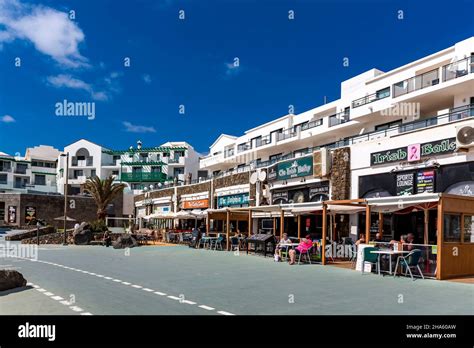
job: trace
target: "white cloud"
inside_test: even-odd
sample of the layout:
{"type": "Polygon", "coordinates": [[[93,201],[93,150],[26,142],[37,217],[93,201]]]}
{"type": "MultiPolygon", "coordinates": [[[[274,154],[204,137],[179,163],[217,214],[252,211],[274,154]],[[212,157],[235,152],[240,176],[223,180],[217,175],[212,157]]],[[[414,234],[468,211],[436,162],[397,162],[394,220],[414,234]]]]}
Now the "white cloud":
{"type": "Polygon", "coordinates": [[[145,126],[137,125],[133,125],[132,123],[125,121],[123,123],[124,127],[125,125],[125,130],[126,132],[139,133],[156,133],[156,131],[154,127],[145,126]]]}
{"type": "Polygon", "coordinates": [[[142,75],[142,77],[143,81],[147,84],[150,84],[152,81],[151,76],[149,74],[146,74],[142,75]]]}
{"type": "Polygon", "coordinates": [[[1,119],[0,118],[1,122],[6,123],[13,123],[17,121],[11,116],[9,115],[4,115],[1,119]]]}
{"type": "Polygon", "coordinates": [[[79,45],[84,41],[85,37],[84,33],[74,21],[70,20],[67,13],[59,11],[49,7],[38,5],[24,4],[17,0],[0,0],[0,24],[4,27],[0,34],[0,44],[17,39],[26,40],[32,43],[37,50],[42,53],[49,56],[62,65],[75,68],[79,67],[88,66],[88,60],[79,52],[79,45]]]}
{"type": "Polygon", "coordinates": [[[106,101],[111,99],[113,95],[120,92],[120,88],[116,79],[122,74],[113,72],[107,77],[98,83],[103,88],[96,87],[91,84],[67,74],[61,74],[54,76],[50,76],[46,78],[48,84],[56,88],[68,88],[72,89],[81,90],[87,92],[93,100],[102,101],[106,101]]]}

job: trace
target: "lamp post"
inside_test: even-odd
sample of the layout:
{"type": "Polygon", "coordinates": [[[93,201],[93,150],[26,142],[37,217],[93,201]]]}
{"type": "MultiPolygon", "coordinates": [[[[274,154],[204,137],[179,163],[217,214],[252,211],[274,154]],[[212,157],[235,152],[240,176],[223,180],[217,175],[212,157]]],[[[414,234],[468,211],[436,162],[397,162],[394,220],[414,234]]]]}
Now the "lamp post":
{"type": "Polygon", "coordinates": [[[39,221],[36,222],[37,232],[37,243],[38,247],[40,243],[39,233],[39,230],[41,225],[39,221]]]}
{"type": "Polygon", "coordinates": [[[64,193],[64,226],[63,224],[64,230],[64,234],[63,245],[67,245],[67,232],[66,228],[67,218],[67,205],[68,185],[68,168],[69,158],[69,154],[68,152],[64,154],[61,154],[61,157],[65,157],[66,159],[66,168],[64,173],[63,173],[65,178],[64,193]]]}

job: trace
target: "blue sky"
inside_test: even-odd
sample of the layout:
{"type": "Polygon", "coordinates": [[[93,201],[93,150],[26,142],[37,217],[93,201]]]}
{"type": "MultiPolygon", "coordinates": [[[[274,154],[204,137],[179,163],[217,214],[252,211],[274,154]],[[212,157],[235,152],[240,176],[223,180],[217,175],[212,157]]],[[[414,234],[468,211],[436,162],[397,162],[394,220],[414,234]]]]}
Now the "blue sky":
{"type": "Polygon", "coordinates": [[[329,101],[339,98],[341,81],[374,67],[386,71],[449,46],[456,42],[474,35],[474,2],[454,0],[444,4],[431,1],[403,1],[231,0],[214,1],[206,0],[142,0],[132,1],[96,0],[42,1],[0,0],[0,151],[23,154],[26,147],[42,144],[52,145],[60,149],[82,137],[113,149],[126,149],[139,139],[147,146],[155,146],[167,141],[187,141],[199,151],[205,152],[221,133],[240,135],[247,129],[286,114],[291,103],[299,113],[322,104],[325,95],[329,101]],[[85,117],[57,117],[54,106],[65,99],[72,102],[95,102],[95,119],[89,120],[85,117]],[[343,57],[349,57],[349,67],[343,67],[343,57]],[[294,20],[287,19],[289,10],[294,10],[294,20]],[[130,67],[123,66],[125,57],[130,57],[130,67]],[[403,11],[404,20],[397,19],[398,9],[403,11]],[[184,10],[185,20],[178,19],[180,9],[184,10]],[[16,57],[21,58],[21,66],[15,67],[16,57]],[[240,59],[238,68],[232,64],[235,58],[240,59]],[[68,17],[72,9],[75,14],[74,20],[68,17]],[[184,106],[185,114],[180,114],[180,105],[184,106]]]}

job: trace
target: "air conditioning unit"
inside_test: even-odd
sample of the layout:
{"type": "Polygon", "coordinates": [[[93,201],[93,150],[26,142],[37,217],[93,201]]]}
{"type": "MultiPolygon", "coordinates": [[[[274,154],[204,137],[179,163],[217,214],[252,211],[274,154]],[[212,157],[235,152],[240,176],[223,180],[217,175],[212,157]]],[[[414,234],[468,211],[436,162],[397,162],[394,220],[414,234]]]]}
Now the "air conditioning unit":
{"type": "Polygon", "coordinates": [[[313,152],[313,176],[317,178],[320,178],[328,176],[330,172],[330,154],[329,149],[325,148],[322,148],[318,150],[313,152]]]}
{"type": "Polygon", "coordinates": [[[465,148],[474,147],[474,123],[467,123],[469,124],[461,125],[456,127],[456,145],[457,149],[465,148]]]}

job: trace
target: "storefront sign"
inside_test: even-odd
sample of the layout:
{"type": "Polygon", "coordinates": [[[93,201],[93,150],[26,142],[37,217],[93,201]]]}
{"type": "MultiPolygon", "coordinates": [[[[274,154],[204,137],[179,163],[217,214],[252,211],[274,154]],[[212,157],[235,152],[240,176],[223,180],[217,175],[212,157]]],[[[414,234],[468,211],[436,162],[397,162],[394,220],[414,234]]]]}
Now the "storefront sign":
{"type": "Polygon", "coordinates": [[[248,205],[249,199],[249,193],[243,193],[241,194],[237,194],[218,197],[217,202],[218,208],[225,207],[239,206],[244,205],[248,205]]]}
{"type": "Polygon", "coordinates": [[[396,177],[396,188],[397,196],[408,195],[410,195],[414,193],[414,175],[413,173],[410,173],[406,174],[398,174],[396,177]]]}
{"type": "Polygon", "coordinates": [[[8,222],[11,223],[16,223],[16,214],[17,210],[16,206],[9,206],[8,209],[8,222]]]}
{"type": "Polygon", "coordinates": [[[170,212],[170,206],[168,205],[164,206],[154,206],[153,211],[155,213],[165,213],[170,212]]]}
{"type": "Polygon", "coordinates": [[[408,146],[374,153],[371,154],[371,166],[395,162],[412,161],[418,161],[424,157],[448,153],[454,152],[456,148],[456,138],[450,138],[437,141],[419,144],[412,144],[408,146]]]}
{"type": "Polygon", "coordinates": [[[299,203],[307,202],[312,201],[319,201],[328,199],[329,193],[329,181],[324,181],[313,185],[297,186],[292,188],[288,190],[276,190],[272,192],[272,204],[299,203]]]}
{"type": "Polygon", "coordinates": [[[25,209],[25,223],[29,223],[32,221],[36,220],[36,208],[31,206],[26,206],[25,209]]]}
{"type": "Polygon", "coordinates": [[[299,177],[308,176],[313,174],[313,157],[311,156],[304,157],[287,161],[281,162],[269,168],[268,180],[284,180],[299,177]]]}
{"type": "Polygon", "coordinates": [[[209,204],[208,203],[208,199],[200,199],[198,200],[184,201],[183,204],[183,209],[203,209],[208,208],[209,204]]]}
{"type": "Polygon", "coordinates": [[[417,173],[416,188],[417,186],[417,193],[432,193],[434,192],[434,188],[435,174],[434,170],[429,170],[427,171],[421,171],[417,173]]]}

